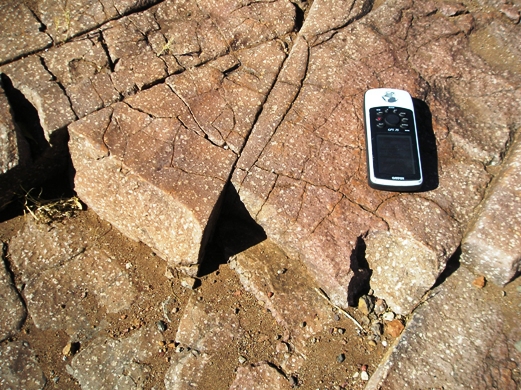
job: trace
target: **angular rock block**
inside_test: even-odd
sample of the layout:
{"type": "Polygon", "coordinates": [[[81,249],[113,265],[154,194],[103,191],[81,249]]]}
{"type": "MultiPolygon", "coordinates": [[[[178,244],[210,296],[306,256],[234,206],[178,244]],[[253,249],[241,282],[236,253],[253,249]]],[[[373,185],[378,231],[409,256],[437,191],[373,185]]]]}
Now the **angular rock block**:
{"type": "Polygon", "coordinates": [[[516,141],[501,171],[492,185],[483,204],[463,239],[461,261],[485,276],[496,284],[502,286],[506,284],[521,271],[521,210],[520,206],[521,184],[521,143],[516,141]]]}
{"type": "Polygon", "coordinates": [[[99,215],[111,223],[130,238],[144,242],[152,248],[172,266],[193,266],[198,264],[202,254],[201,250],[208,238],[210,228],[216,217],[212,213],[216,207],[236,157],[232,152],[215,146],[193,130],[186,128],[178,118],[185,115],[187,124],[190,117],[186,108],[167,86],[163,85],[146,92],[148,96],[155,95],[154,100],[170,106],[168,117],[155,117],[130,107],[125,103],[119,103],[90,115],[69,126],[71,136],[70,149],[75,171],[75,189],[80,197],[99,215]]]}
{"type": "Polygon", "coordinates": [[[103,218],[110,222],[128,236],[145,243],[155,250],[174,267],[183,267],[186,272],[195,274],[207,241],[218,214],[221,195],[237,158],[234,151],[239,152],[285,57],[282,46],[276,42],[270,42],[253,49],[247,49],[206,64],[185,74],[177,75],[167,79],[167,83],[158,85],[111,106],[91,114],[69,126],[71,136],[70,149],[75,171],[75,188],[79,196],[103,218]]]}

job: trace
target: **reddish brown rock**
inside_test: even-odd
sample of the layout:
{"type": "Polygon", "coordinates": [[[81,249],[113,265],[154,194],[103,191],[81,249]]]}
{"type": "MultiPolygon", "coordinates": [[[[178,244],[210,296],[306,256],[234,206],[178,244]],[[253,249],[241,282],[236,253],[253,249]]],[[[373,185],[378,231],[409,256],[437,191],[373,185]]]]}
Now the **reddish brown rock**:
{"type": "Polygon", "coordinates": [[[136,240],[142,241],[154,249],[173,266],[189,266],[197,265],[215,217],[212,213],[216,206],[235,158],[233,153],[213,145],[177,119],[185,114],[190,119],[188,110],[166,85],[160,85],[134,100],[135,104],[155,95],[154,100],[166,92],[169,99],[162,102],[172,108],[166,118],[156,117],[129,107],[126,103],[120,103],[90,115],[70,126],[71,138],[70,148],[75,170],[75,188],[79,196],[102,217],[109,221],[126,235],[136,240]]]}
{"type": "Polygon", "coordinates": [[[517,121],[514,108],[519,94],[519,76],[511,78],[497,70],[472,50],[469,35],[479,26],[463,7],[421,2],[401,1],[379,3],[370,11],[362,7],[340,7],[338,12],[331,12],[325,2],[315,1],[260,115],[234,172],[232,181],[246,207],[270,237],[288,253],[301,258],[335,303],[345,306],[348,285],[351,278],[350,260],[360,238],[367,236],[369,267],[375,270],[371,285],[389,300],[404,313],[413,308],[425,291],[431,287],[460,243],[461,235],[474,209],[481,201],[490,177],[482,164],[500,164],[512,130],[511,124],[517,121]],[[385,87],[407,89],[414,97],[427,103],[419,106],[427,184],[424,193],[402,196],[370,189],[366,183],[363,123],[361,118],[363,94],[368,88],[385,87]],[[401,286],[398,297],[390,286],[399,282],[401,286]],[[503,95],[498,91],[506,91],[508,103],[502,104],[503,95]],[[392,261],[388,265],[376,264],[385,259],[392,261]],[[385,279],[395,281],[384,287],[385,279]]]}
{"type": "Polygon", "coordinates": [[[400,320],[395,319],[386,324],[385,330],[387,334],[391,335],[390,336],[395,338],[400,336],[404,329],[405,328],[403,324],[400,320]]]}
{"type": "Polygon", "coordinates": [[[53,40],[57,42],[63,42],[82,33],[92,30],[102,25],[108,21],[140,9],[148,7],[158,2],[158,0],[141,0],[137,1],[125,0],[103,0],[94,2],[87,0],[78,0],[73,3],[66,0],[55,1],[53,0],[43,0],[38,2],[37,10],[37,14],[46,27],[48,34],[52,36],[53,40]]]}
{"type": "Polygon", "coordinates": [[[20,274],[25,285],[23,294],[33,322],[40,329],[62,330],[76,337],[93,332],[93,328],[86,315],[88,311],[85,305],[93,303],[85,301],[86,296],[95,298],[99,310],[104,310],[108,313],[116,313],[129,307],[136,297],[136,292],[126,272],[102,251],[86,247],[83,236],[74,230],[78,228],[72,223],[65,224],[55,223],[51,225],[39,224],[29,217],[25,226],[10,242],[9,256],[16,270],[20,274]]]}
{"type": "Polygon", "coordinates": [[[0,6],[0,39],[3,43],[0,47],[0,64],[15,60],[23,56],[43,49],[51,45],[52,41],[51,37],[43,31],[43,25],[34,15],[28,7],[22,3],[4,1],[0,6]]]}

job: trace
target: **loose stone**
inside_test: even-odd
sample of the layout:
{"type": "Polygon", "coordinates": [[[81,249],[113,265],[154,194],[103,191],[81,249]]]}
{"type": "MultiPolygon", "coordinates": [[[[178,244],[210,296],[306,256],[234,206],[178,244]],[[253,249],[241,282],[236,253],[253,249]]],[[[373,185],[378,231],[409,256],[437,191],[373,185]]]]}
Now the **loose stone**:
{"type": "Polygon", "coordinates": [[[368,371],[362,371],[361,374],[361,378],[363,381],[367,381],[369,380],[369,376],[367,372],[368,371]]]}
{"type": "Polygon", "coordinates": [[[387,324],[386,330],[388,334],[392,337],[396,338],[397,337],[401,334],[404,329],[404,327],[403,323],[399,320],[395,319],[387,324]]]}
{"type": "Polygon", "coordinates": [[[386,321],[391,321],[395,319],[395,314],[391,311],[392,312],[387,312],[383,314],[382,318],[386,321]]]}
{"type": "Polygon", "coordinates": [[[166,331],[167,327],[166,323],[163,321],[161,320],[156,323],[157,329],[161,332],[162,332],[166,331]]]}
{"type": "Polygon", "coordinates": [[[364,315],[368,315],[372,312],[374,308],[374,304],[372,299],[369,295],[364,295],[359,299],[358,308],[364,315]]]}
{"type": "Polygon", "coordinates": [[[345,354],[342,353],[338,355],[336,360],[337,360],[338,363],[341,363],[345,361],[345,354]]]}
{"type": "Polygon", "coordinates": [[[480,289],[485,287],[486,283],[486,281],[485,277],[481,275],[482,276],[478,276],[472,283],[473,286],[480,289]]]}

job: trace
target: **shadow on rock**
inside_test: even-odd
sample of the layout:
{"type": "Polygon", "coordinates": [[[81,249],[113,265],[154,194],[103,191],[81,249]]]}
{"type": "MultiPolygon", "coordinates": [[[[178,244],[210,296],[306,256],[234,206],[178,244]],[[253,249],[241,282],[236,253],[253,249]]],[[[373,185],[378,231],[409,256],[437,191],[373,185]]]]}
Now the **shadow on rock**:
{"type": "Polygon", "coordinates": [[[203,276],[211,273],[217,270],[221,264],[225,264],[229,258],[263,241],[267,238],[266,234],[262,227],[255,222],[240,199],[239,195],[233,185],[229,184],[225,190],[225,194],[219,218],[216,223],[215,230],[212,238],[206,247],[204,257],[199,272],[199,276],[203,276]]]}
{"type": "Polygon", "coordinates": [[[439,185],[438,164],[438,159],[436,143],[436,139],[433,131],[432,122],[432,115],[428,106],[424,101],[414,98],[413,102],[415,109],[421,158],[424,178],[424,182],[421,191],[428,191],[436,189],[439,185]]]}

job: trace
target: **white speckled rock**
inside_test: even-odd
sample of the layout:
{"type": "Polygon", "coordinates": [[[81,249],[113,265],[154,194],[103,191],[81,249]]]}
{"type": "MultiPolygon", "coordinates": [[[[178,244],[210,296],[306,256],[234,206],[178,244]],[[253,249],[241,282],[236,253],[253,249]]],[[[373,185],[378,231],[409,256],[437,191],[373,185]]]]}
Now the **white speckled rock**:
{"type": "Polygon", "coordinates": [[[162,337],[154,325],[149,328],[141,328],[125,339],[114,339],[101,337],[92,341],[73,358],[70,365],[66,367],[68,373],[76,379],[83,390],[113,389],[130,390],[143,389],[151,373],[147,363],[157,354],[158,342],[162,341],[162,337]]]}
{"type": "Polygon", "coordinates": [[[499,308],[481,296],[485,292],[472,286],[475,275],[465,268],[461,267],[440,286],[431,293],[431,298],[416,310],[391,352],[386,356],[367,384],[365,390],[390,389],[388,390],[446,388],[461,390],[472,388],[482,390],[493,388],[516,390],[516,385],[512,377],[512,369],[519,366],[519,354],[514,351],[512,337],[519,337],[519,327],[509,328],[499,308]]]}
{"type": "Polygon", "coordinates": [[[253,123],[285,57],[282,46],[276,42],[269,42],[255,48],[243,50],[168,79],[166,84],[160,84],[104,109],[87,116],[69,126],[71,136],[70,149],[75,171],[75,189],[81,199],[125,234],[150,246],[173,267],[182,267],[185,272],[194,276],[219,211],[219,201],[235,162],[253,123]]]}
{"type": "Polygon", "coordinates": [[[521,271],[521,142],[516,142],[513,146],[510,154],[501,172],[493,184],[477,216],[463,240],[461,261],[484,275],[490,280],[499,285],[505,285],[517,274],[521,271]]]}
{"type": "Polygon", "coordinates": [[[2,28],[0,30],[0,41],[2,41],[0,48],[0,63],[3,63],[14,60],[18,57],[43,49],[52,43],[51,37],[46,33],[42,31],[42,25],[25,4],[16,2],[3,2],[0,6],[0,11],[2,28]]]}
{"type": "Polygon", "coordinates": [[[0,388],[7,389],[42,390],[45,386],[47,381],[42,370],[39,365],[30,346],[25,342],[19,341],[9,343],[5,343],[0,346],[0,388]]]}

